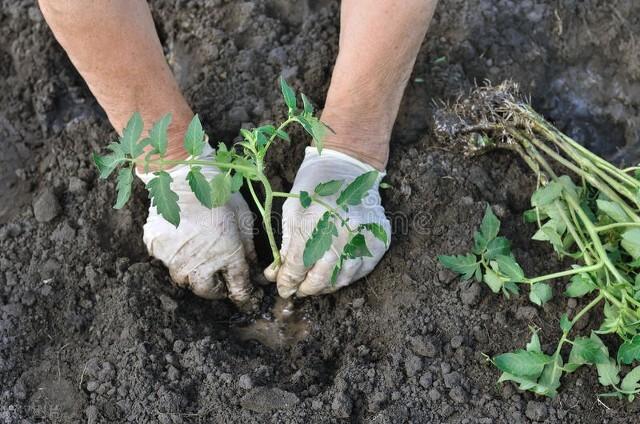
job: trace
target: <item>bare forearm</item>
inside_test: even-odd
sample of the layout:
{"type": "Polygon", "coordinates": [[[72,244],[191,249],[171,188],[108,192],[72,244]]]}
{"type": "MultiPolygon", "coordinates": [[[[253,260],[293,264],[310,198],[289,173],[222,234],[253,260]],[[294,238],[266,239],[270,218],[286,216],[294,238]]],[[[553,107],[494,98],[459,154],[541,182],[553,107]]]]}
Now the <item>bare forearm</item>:
{"type": "Polygon", "coordinates": [[[105,111],[114,128],[120,133],[133,112],[140,111],[147,126],[168,112],[172,112],[173,118],[170,133],[169,155],[176,157],[185,156],[177,139],[184,131],[193,115],[178,87],[165,60],[147,3],[143,0],[118,0],[87,2],[79,0],[39,0],[40,8],[54,34],[105,111]]]}
{"type": "Polygon", "coordinates": [[[438,0],[343,0],[341,8],[341,26],[339,51],[324,109],[322,118],[337,134],[328,136],[326,146],[348,153],[380,169],[386,167],[390,134],[397,115],[401,99],[421,44],[438,0]]]}

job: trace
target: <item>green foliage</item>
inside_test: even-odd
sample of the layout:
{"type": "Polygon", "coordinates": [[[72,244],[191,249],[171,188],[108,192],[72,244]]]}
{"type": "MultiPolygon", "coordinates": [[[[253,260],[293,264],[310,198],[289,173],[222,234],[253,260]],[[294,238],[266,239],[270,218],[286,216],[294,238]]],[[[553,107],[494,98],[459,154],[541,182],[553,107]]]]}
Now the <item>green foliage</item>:
{"type": "Polygon", "coordinates": [[[240,130],[241,140],[229,147],[223,143],[218,144],[215,154],[203,156],[207,138],[198,115],[193,117],[183,137],[183,147],[191,158],[184,160],[171,160],[166,157],[169,145],[169,129],[172,119],[171,113],[164,115],[153,124],[146,138],[141,139],[144,124],[139,113],[134,113],[126,125],[118,142],[107,146],[111,153],[101,156],[94,154],[93,158],[101,179],[105,179],[118,170],[116,208],[122,208],[131,196],[134,166],[155,176],[146,185],[152,204],[163,218],[177,227],[180,221],[179,197],[172,189],[173,179],[168,170],[177,165],[188,166],[186,180],[190,189],[201,204],[209,209],[222,206],[246,183],[262,216],[275,263],[280,260],[271,222],[273,197],[297,196],[304,209],[315,203],[326,209],[306,243],[303,258],[305,266],[310,267],[330,249],[338,232],[338,227],[347,232],[348,240],[339,256],[339,263],[334,270],[332,280],[334,284],[345,261],[372,256],[364,234],[369,234],[387,246],[390,239],[384,228],[376,223],[365,223],[353,228],[342,214],[351,206],[359,205],[379,178],[379,173],[375,171],[364,173],[346,186],[344,181],[334,180],[323,182],[317,185],[312,193],[306,191],[290,194],[274,192],[265,174],[265,159],[270,146],[277,141],[290,142],[287,128],[296,122],[312,137],[317,150],[321,155],[324,137],[330,129],[315,116],[313,104],[307,96],[300,94],[300,103],[295,91],[282,77],[279,83],[287,110],[287,119],[278,125],[265,124],[256,128],[240,130]],[[264,200],[260,200],[253,185],[256,181],[262,184],[264,200]],[[338,206],[333,208],[325,198],[336,195],[338,206]],[[211,172],[204,172],[205,167],[219,168],[213,177],[205,177],[211,172]]]}
{"type": "Polygon", "coordinates": [[[173,180],[171,176],[166,171],[161,171],[154,173],[155,177],[148,182],[146,186],[149,193],[149,196],[152,201],[152,206],[156,207],[159,214],[166,220],[177,227],[180,221],[180,209],[177,202],[178,200],[178,195],[170,189],[170,185],[173,180]]]}

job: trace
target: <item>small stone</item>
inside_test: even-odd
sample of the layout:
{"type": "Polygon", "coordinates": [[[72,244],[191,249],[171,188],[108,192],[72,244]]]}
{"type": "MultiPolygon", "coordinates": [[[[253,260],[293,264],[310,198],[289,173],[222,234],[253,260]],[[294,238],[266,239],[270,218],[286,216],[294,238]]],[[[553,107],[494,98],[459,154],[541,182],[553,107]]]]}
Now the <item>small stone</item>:
{"type": "Polygon", "coordinates": [[[244,123],[249,121],[249,116],[245,108],[241,106],[235,106],[229,110],[228,115],[230,120],[238,124],[244,123]]]}
{"type": "Polygon", "coordinates": [[[460,404],[467,402],[467,398],[468,398],[466,391],[460,386],[455,386],[457,387],[452,388],[449,393],[449,397],[455,402],[458,403],[462,403],[460,404]]]}
{"type": "Polygon", "coordinates": [[[26,390],[24,384],[20,381],[14,386],[13,391],[14,397],[19,400],[24,400],[26,397],[26,390]]]}
{"type": "Polygon", "coordinates": [[[420,370],[422,370],[423,364],[421,358],[417,356],[412,354],[408,354],[405,360],[405,370],[408,377],[413,377],[417,375],[420,370]]]}
{"type": "Polygon", "coordinates": [[[352,303],[352,305],[354,309],[358,309],[362,307],[364,305],[365,301],[365,299],[361,297],[360,298],[356,298],[352,303]]]}
{"type": "Polygon", "coordinates": [[[299,400],[297,396],[293,393],[282,390],[278,388],[258,387],[253,389],[240,399],[240,403],[242,407],[251,411],[262,413],[274,410],[289,409],[298,404],[299,400]]]}
{"type": "Polygon", "coordinates": [[[167,372],[167,376],[170,381],[176,381],[180,378],[180,373],[178,369],[172,365],[169,365],[168,368],[167,372]]]}
{"type": "Polygon", "coordinates": [[[45,189],[39,196],[37,196],[33,203],[33,209],[35,217],[38,222],[45,223],[52,221],[61,211],[60,205],[53,191],[49,189],[45,189]]]}
{"type": "Polygon", "coordinates": [[[438,401],[441,397],[441,396],[440,392],[436,389],[434,388],[429,391],[428,395],[433,402],[438,401]]]}
{"type": "Polygon", "coordinates": [[[228,384],[232,383],[233,379],[233,377],[231,374],[227,373],[222,373],[221,375],[220,373],[220,378],[224,383],[228,384]]]}
{"type": "Polygon", "coordinates": [[[238,383],[239,387],[243,389],[248,390],[252,389],[254,386],[253,380],[252,380],[251,376],[247,374],[244,374],[240,376],[238,383]]]}
{"type": "Polygon", "coordinates": [[[85,412],[87,419],[87,424],[93,424],[97,423],[98,419],[98,409],[95,405],[91,405],[86,408],[85,412]]]}
{"type": "Polygon", "coordinates": [[[350,418],[353,406],[353,403],[351,399],[344,391],[340,391],[334,398],[332,402],[331,407],[334,415],[339,418],[350,418]]]}
{"type": "Polygon", "coordinates": [[[95,392],[98,388],[100,385],[101,384],[97,381],[93,380],[91,381],[89,381],[86,386],[88,392],[95,392]]]}
{"type": "Polygon", "coordinates": [[[317,399],[313,399],[311,403],[311,408],[315,410],[319,410],[323,408],[323,404],[322,400],[317,399]]]}
{"type": "Polygon", "coordinates": [[[433,358],[438,354],[439,350],[439,344],[430,337],[424,336],[416,336],[410,338],[409,342],[409,346],[412,351],[416,354],[424,357],[433,358]]]}
{"type": "Polygon", "coordinates": [[[283,47],[274,47],[269,53],[267,59],[268,63],[272,65],[277,65],[281,67],[287,63],[287,53],[283,47]]]}
{"type": "Polygon", "coordinates": [[[534,320],[537,316],[537,311],[535,307],[529,306],[521,306],[516,310],[516,314],[515,315],[517,319],[526,321],[530,321],[534,320]]]}
{"type": "Polygon", "coordinates": [[[455,336],[451,339],[450,344],[452,348],[457,349],[462,345],[464,339],[463,338],[461,335],[456,335],[458,336],[455,336]]]}
{"type": "Polygon", "coordinates": [[[544,421],[548,414],[547,408],[544,402],[533,401],[529,401],[526,406],[525,415],[530,419],[534,421],[544,421]]]}
{"type": "Polygon", "coordinates": [[[68,187],[68,191],[71,193],[76,194],[81,194],[86,192],[87,190],[87,185],[84,181],[77,177],[73,176],[69,179],[68,187]]]}
{"type": "Polygon", "coordinates": [[[419,381],[420,385],[424,388],[428,388],[432,385],[433,381],[433,376],[431,372],[426,372],[420,377],[419,381]]]}
{"type": "Polygon", "coordinates": [[[186,347],[184,341],[180,340],[176,340],[174,343],[173,348],[174,352],[179,353],[183,352],[184,351],[186,347]]]}
{"type": "Polygon", "coordinates": [[[479,300],[481,292],[481,287],[477,282],[473,282],[460,291],[460,297],[463,304],[471,306],[477,304],[479,300]]]}
{"type": "Polygon", "coordinates": [[[457,371],[454,371],[443,375],[443,377],[444,383],[447,388],[452,388],[460,384],[462,377],[457,371]]]}
{"type": "Polygon", "coordinates": [[[178,305],[176,301],[170,297],[163,294],[162,294],[158,296],[158,297],[161,303],[161,306],[163,310],[169,313],[173,313],[178,307],[178,305]]]}

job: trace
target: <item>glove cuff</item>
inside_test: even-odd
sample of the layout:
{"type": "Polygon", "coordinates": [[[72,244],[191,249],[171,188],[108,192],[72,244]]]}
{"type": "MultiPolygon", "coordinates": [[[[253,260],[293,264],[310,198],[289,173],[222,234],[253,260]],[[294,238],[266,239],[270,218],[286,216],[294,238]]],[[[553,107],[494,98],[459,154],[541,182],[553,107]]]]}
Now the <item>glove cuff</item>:
{"type": "MultiPolygon", "coordinates": [[[[215,150],[208,143],[208,137],[205,137],[205,144],[202,153],[197,156],[190,156],[185,160],[198,159],[209,159],[215,154],[215,150]]],[[[155,177],[154,172],[147,172],[149,173],[140,172],[136,167],[135,172],[136,176],[142,180],[145,185],[151,180],[155,177]]],[[[173,178],[177,174],[179,174],[185,169],[189,166],[185,164],[181,164],[173,167],[165,171],[169,173],[173,178]]]]}
{"type": "Polygon", "coordinates": [[[311,146],[305,147],[305,156],[302,164],[300,168],[302,168],[307,164],[318,161],[338,161],[349,164],[360,169],[363,173],[373,171],[378,172],[377,186],[386,175],[386,170],[380,171],[374,167],[355,158],[345,153],[335,150],[327,148],[322,148],[322,153],[318,153],[317,147],[311,146]]]}

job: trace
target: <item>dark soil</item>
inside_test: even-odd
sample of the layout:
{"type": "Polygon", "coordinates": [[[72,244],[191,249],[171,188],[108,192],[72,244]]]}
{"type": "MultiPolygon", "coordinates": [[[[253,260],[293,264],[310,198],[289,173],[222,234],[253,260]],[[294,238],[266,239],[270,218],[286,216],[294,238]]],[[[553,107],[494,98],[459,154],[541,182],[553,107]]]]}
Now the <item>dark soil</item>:
{"type": "MultiPolygon", "coordinates": [[[[599,388],[594,370],[582,369],[564,380],[560,395],[552,400],[518,392],[510,385],[497,386],[498,372],[485,362],[481,352],[492,355],[523,346],[530,325],[540,326],[543,342],[558,336],[557,320],[567,305],[561,296],[543,308],[532,308],[524,296],[509,302],[476,283],[460,284],[436,263],[436,254],[465,251],[487,201],[504,221],[505,234],[514,240],[516,256],[530,274],[559,266],[548,249],[527,240],[534,228],[523,225],[520,217],[534,183],[525,166],[511,154],[497,153],[471,160],[436,144],[430,133],[433,99],[452,99],[482,80],[516,79],[531,96],[535,106],[561,128],[598,152],[616,160],[631,162],[640,144],[640,3],[631,0],[605,1],[458,0],[442,1],[420,54],[396,126],[388,175],[394,189],[385,192],[384,201],[395,231],[391,249],[370,277],[336,294],[297,302],[310,323],[310,334],[302,343],[275,349],[239,338],[232,322],[238,317],[229,303],[205,301],[171,286],[167,270],[147,256],[141,234],[147,206],[143,187],[137,184],[134,201],[122,211],[113,211],[114,182],[98,182],[89,154],[105,146],[115,135],[90,93],[52,36],[33,1],[0,2],[0,418],[2,423],[218,423],[278,422],[295,423],[350,422],[393,423],[518,423],[532,420],[552,422],[629,423],[637,417],[640,402],[596,401],[599,388]]],[[[320,104],[327,89],[338,40],[338,3],[326,0],[186,1],[151,1],[166,54],[189,100],[204,119],[212,139],[232,139],[240,127],[280,118],[283,110],[275,80],[281,72],[320,104]]],[[[277,147],[270,172],[279,188],[289,189],[306,140],[300,133],[293,148],[277,147]]]]}

